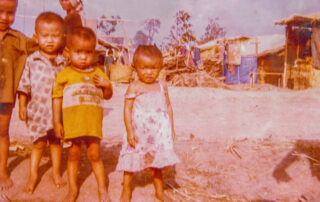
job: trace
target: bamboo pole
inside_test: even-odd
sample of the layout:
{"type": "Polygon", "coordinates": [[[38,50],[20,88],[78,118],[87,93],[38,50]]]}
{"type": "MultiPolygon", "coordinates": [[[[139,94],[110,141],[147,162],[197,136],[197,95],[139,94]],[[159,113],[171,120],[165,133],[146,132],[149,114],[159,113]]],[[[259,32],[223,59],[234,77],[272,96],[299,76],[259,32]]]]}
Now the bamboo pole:
{"type": "Polygon", "coordinates": [[[287,61],[288,55],[287,57],[288,51],[288,36],[289,30],[288,32],[289,26],[287,26],[286,29],[286,39],[285,54],[284,65],[283,80],[283,88],[286,88],[286,80],[287,66],[288,66],[287,61]]]}
{"type": "MultiPolygon", "coordinates": [[[[256,52],[256,56],[255,56],[257,59],[257,74],[256,72],[257,79],[257,83],[259,83],[258,78],[259,71],[258,67],[259,69],[258,54],[258,47],[259,49],[258,45],[259,41],[258,43],[258,37],[255,38],[256,52]]],[[[255,72],[253,75],[253,86],[255,83],[255,72]]]]}

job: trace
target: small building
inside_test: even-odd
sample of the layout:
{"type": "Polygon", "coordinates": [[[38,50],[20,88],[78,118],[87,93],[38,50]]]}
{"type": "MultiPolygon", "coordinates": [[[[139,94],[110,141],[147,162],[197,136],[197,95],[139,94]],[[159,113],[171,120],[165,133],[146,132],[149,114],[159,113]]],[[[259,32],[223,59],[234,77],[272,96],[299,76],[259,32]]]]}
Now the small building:
{"type": "Polygon", "coordinates": [[[250,38],[248,37],[238,37],[223,39],[213,40],[199,46],[201,53],[201,59],[206,61],[210,60],[212,65],[216,68],[221,68],[221,72],[226,78],[226,83],[233,84],[239,84],[252,82],[262,84],[270,84],[281,87],[282,86],[284,53],[285,41],[285,36],[280,34],[274,34],[272,35],[264,35],[250,38]],[[231,51],[231,56],[234,58],[229,58],[224,54],[227,43],[230,48],[230,44],[235,51],[231,51]],[[229,59],[233,60],[229,66],[230,61],[226,61],[229,59]]]}
{"type": "Polygon", "coordinates": [[[320,87],[320,73],[318,68],[320,67],[320,13],[318,14],[314,14],[302,16],[303,15],[295,15],[287,19],[280,20],[275,22],[275,24],[282,25],[286,25],[286,41],[284,51],[284,68],[283,72],[284,76],[283,82],[283,86],[293,89],[304,89],[312,87],[320,87]]]}
{"type": "Polygon", "coordinates": [[[274,85],[278,87],[282,87],[283,81],[284,59],[285,39],[285,35],[276,34],[270,35],[258,36],[258,84],[269,84],[274,85]]]}
{"type": "Polygon", "coordinates": [[[210,62],[206,62],[214,66],[213,68],[221,68],[221,73],[225,78],[225,83],[230,84],[241,84],[248,83],[252,82],[257,83],[259,77],[252,78],[253,75],[257,75],[258,71],[258,62],[257,58],[258,52],[258,43],[256,38],[251,38],[242,36],[238,37],[226,38],[210,41],[204,44],[199,45],[201,53],[201,59],[204,61],[205,60],[210,62]]]}

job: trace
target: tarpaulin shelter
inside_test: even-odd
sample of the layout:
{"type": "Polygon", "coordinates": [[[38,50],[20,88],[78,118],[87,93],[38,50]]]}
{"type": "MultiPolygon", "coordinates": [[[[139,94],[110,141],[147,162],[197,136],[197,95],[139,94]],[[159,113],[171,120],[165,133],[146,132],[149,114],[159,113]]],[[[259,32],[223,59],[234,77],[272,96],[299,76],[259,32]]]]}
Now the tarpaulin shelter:
{"type": "Polygon", "coordinates": [[[216,66],[212,68],[221,68],[221,74],[224,78],[225,83],[230,84],[236,84],[249,83],[252,81],[257,84],[257,78],[252,78],[253,75],[257,75],[258,68],[257,59],[257,42],[255,38],[251,38],[243,36],[238,37],[234,37],[218,39],[210,41],[206,43],[197,45],[197,48],[199,48],[201,53],[201,60],[211,60],[210,64],[216,66]]]}
{"type": "Polygon", "coordinates": [[[320,13],[316,14],[306,15],[295,15],[287,19],[280,20],[275,22],[275,24],[286,25],[286,39],[285,50],[284,69],[284,73],[283,86],[295,89],[304,89],[304,88],[320,86],[320,72],[316,68],[320,68],[320,13]]]}
{"type": "Polygon", "coordinates": [[[257,40],[246,37],[239,37],[237,38],[233,38],[225,39],[224,42],[223,66],[223,75],[226,79],[225,78],[225,83],[230,84],[239,84],[250,83],[250,81],[257,83],[258,79],[257,75],[258,71],[258,63],[257,56],[258,52],[257,47],[257,40]]]}
{"type": "Polygon", "coordinates": [[[281,83],[283,75],[283,52],[285,44],[285,36],[280,34],[275,34],[271,35],[263,35],[252,38],[241,36],[243,37],[236,37],[232,38],[211,40],[203,44],[200,44],[196,47],[200,48],[202,60],[208,60],[208,58],[215,61],[213,64],[217,66],[221,66],[221,72],[226,78],[226,83],[235,84],[247,83],[251,82],[256,83],[266,83],[281,86],[281,83]],[[226,43],[232,43],[236,46],[238,46],[237,51],[237,59],[239,63],[232,68],[228,67],[228,57],[224,56],[226,43]]]}

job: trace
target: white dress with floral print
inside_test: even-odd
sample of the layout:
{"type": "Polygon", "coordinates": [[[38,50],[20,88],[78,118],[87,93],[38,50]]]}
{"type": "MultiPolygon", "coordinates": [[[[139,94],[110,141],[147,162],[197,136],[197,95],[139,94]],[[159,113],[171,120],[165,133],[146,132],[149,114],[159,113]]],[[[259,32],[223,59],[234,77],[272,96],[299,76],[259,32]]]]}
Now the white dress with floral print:
{"type": "Polygon", "coordinates": [[[161,91],[151,91],[138,94],[125,95],[127,99],[134,99],[134,102],[132,110],[132,123],[135,134],[138,140],[135,148],[131,147],[127,142],[127,137],[124,135],[123,143],[118,162],[117,170],[132,172],[136,172],[149,167],[160,168],[173,165],[179,162],[179,159],[174,150],[171,128],[171,124],[167,109],[166,99],[161,82],[159,82],[161,91]]]}

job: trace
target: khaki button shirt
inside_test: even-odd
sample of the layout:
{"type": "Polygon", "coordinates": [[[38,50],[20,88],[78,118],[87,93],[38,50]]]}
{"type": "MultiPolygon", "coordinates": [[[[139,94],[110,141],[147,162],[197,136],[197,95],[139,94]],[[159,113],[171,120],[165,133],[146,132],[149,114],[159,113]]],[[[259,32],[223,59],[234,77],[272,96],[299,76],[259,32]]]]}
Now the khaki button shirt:
{"type": "Polygon", "coordinates": [[[21,33],[15,30],[9,29],[2,40],[0,42],[0,103],[14,103],[16,94],[16,90],[18,86],[20,78],[24,68],[25,62],[27,55],[36,50],[36,44],[33,40],[28,38],[21,33]]]}

